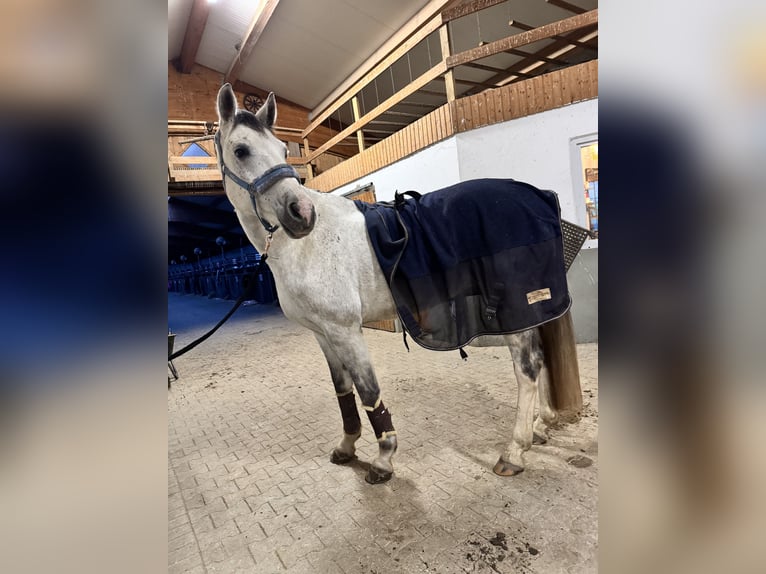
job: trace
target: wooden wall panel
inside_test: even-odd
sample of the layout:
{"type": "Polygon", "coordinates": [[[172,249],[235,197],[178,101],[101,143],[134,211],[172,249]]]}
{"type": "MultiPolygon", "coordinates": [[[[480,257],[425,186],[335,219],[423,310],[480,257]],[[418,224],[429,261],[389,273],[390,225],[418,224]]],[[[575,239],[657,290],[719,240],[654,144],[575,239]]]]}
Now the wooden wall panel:
{"type": "MultiPolygon", "coordinates": [[[[195,63],[190,74],[180,74],[170,62],[168,68],[168,120],[217,121],[216,102],[217,94],[223,82],[223,74],[195,63]]],[[[308,116],[309,110],[291,102],[282,100],[277,93],[278,126],[302,131],[309,123],[308,116]]],[[[309,137],[309,142],[312,147],[317,147],[336,135],[336,131],[320,126],[309,137]]],[[[234,88],[240,107],[246,93],[256,93],[264,99],[268,92],[241,82],[235,82],[234,88]]],[[[280,136],[282,140],[304,143],[299,132],[293,134],[285,133],[280,136]]],[[[348,150],[339,146],[340,151],[347,156],[353,149],[349,146],[348,150]]]]}

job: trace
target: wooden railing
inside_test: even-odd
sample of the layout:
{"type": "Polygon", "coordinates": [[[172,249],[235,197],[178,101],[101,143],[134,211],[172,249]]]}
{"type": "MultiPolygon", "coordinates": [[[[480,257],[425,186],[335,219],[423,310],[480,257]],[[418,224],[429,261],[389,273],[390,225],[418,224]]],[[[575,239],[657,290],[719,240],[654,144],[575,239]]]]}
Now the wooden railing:
{"type": "Polygon", "coordinates": [[[354,181],[453,135],[480,127],[513,119],[598,97],[598,60],[588,62],[462,98],[446,104],[399,131],[325,172],[307,181],[308,187],[327,192],[354,181]]]}
{"type": "Polygon", "coordinates": [[[170,156],[168,159],[168,169],[170,181],[175,182],[204,181],[221,181],[221,174],[218,168],[216,157],[208,157],[170,156]]]}

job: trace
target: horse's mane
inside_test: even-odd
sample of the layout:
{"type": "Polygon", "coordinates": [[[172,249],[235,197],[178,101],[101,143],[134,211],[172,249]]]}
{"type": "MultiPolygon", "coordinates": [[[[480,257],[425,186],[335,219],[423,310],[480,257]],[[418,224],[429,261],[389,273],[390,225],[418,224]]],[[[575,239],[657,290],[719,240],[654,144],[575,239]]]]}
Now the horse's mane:
{"type": "Polygon", "coordinates": [[[247,110],[239,109],[236,113],[233,122],[233,127],[241,124],[251,128],[259,132],[266,133],[270,131],[269,127],[259,120],[255,114],[247,110]]]}

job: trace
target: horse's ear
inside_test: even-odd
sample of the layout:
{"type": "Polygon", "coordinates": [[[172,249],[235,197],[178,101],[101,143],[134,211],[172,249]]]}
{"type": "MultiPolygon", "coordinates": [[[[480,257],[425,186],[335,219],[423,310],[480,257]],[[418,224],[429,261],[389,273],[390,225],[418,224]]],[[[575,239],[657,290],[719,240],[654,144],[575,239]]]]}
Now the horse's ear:
{"type": "Polygon", "coordinates": [[[230,84],[226,83],[220,88],[217,99],[217,109],[219,117],[219,124],[223,124],[233,119],[235,113],[237,108],[236,97],[230,84]]]}
{"type": "Polygon", "coordinates": [[[266,101],[262,107],[257,111],[256,115],[257,119],[269,129],[272,129],[275,123],[277,115],[277,111],[275,97],[272,91],[268,96],[266,101]]]}

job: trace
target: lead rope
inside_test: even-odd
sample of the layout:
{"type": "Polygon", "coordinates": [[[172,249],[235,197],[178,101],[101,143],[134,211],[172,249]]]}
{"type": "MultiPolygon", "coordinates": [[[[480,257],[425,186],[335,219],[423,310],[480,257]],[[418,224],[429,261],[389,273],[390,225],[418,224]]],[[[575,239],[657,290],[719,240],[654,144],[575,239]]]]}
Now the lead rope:
{"type": "MultiPolygon", "coordinates": [[[[257,274],[262,271],[260,264],[256,268],[250,277],[247,288],[236,302],[232,308],[211,330],[173,354],[169,355],[168,360],[169,362],[191,350],[199,344],[214,334],[232,315],[251,294],[257,282],[256,279],[257,274]]],[[[261,261],[265,261],[265,255],[261,257],[261,261]]]]}

